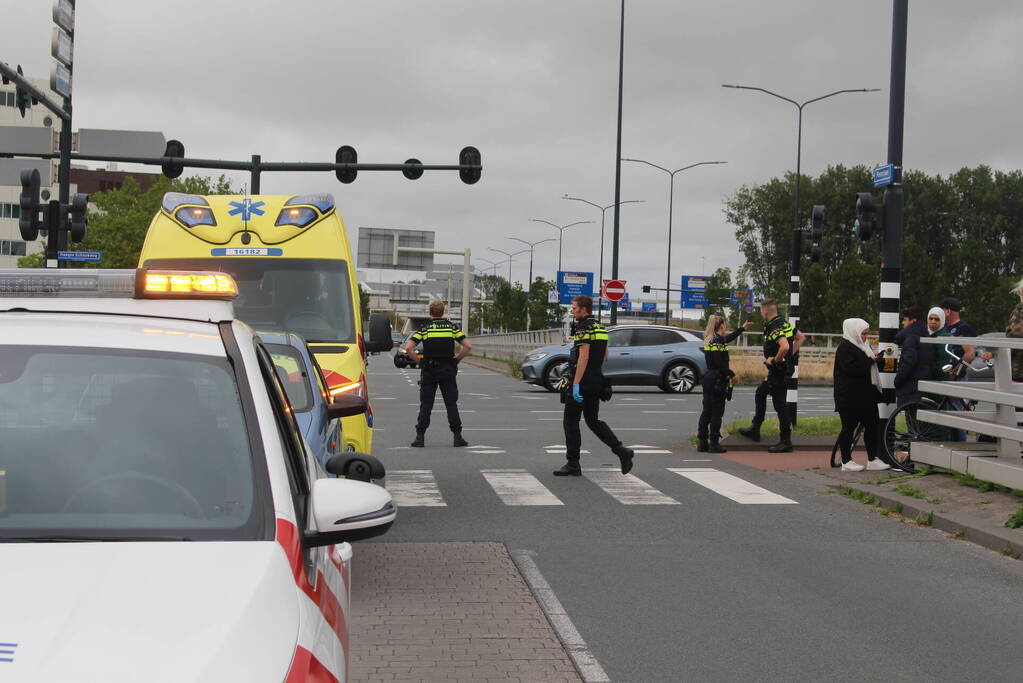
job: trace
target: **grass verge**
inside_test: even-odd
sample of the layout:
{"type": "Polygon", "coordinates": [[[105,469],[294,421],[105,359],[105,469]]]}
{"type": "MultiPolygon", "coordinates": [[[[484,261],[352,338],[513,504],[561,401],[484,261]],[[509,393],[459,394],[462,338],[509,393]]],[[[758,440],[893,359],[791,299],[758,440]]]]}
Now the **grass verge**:
{"type": "Polygon", "coordinates": [[[1023,528],[1023,505],[1021,505],[1019,509],[1009,517],[1005,523],[1005,527],[1016,529],[1023,528]]]}
{"type": "MultiPolygon", "coordinates": [[[[800,417],[797,424],[792,429],[793,435],[822,435],[837,436],[841,428],[841,420],[837,416],[800,417]]],[[[780,432],[777,418],[766,419],[761,426],[761,435],[776,435],[780,432]]],[[[752,418],[745,418],[728,423],[724,428],[728,433],[736,433],[739,428],[750,427],[752,423],[752,418]]]]}

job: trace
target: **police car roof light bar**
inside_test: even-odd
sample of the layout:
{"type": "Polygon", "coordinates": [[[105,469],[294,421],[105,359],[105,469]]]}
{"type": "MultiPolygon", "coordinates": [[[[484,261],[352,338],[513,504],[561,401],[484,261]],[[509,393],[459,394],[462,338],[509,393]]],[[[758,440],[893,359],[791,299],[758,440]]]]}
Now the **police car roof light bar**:
{"type": "Polygon", "coordinates": [[[209,299],[232,300],[237,296],[237,285],[231,276],[224,273],[204,271],[178,271],[135,269],[81,269],[58,271],[51,269],[0,269],[0,297],[11,298],[43,297],[48,298],[135,298],[158,299],[209,299]]]}

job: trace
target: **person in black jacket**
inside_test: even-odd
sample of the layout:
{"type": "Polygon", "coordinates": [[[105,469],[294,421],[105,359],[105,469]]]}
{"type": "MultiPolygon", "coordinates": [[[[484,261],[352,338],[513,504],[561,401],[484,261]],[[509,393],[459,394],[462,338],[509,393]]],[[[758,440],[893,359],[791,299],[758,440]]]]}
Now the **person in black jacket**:
{"type": "Polygon", "coordinates": [[[728,451],[719,445],[720,429],[726,401],[727,390],[732,373],[729,367],[729,354],[727,345],[739,337],[742,332],[753,325],[753,321],[746,321],[741,328],[726,334],[726,321],[721,315],[710,315],[704,338],[705,344],[703,348],[708,369],[701,379],[703,394],[703,408],[698,425],[698,452],[724,453],[728,451]]]}
{"type": "Polygon", "coordinates": [[[863,436],[868,455],[867,470],[888,470],[888,465],[878,458],[878,436],[879,418],[877,406],[881,399],[878,371],[875,362],[877,357],[867,340],[868,322],[857,317],[843,321],[843,340],[836,349],[833,377],[833,387],[836,410],[839,414],[842,426],[838,441],[841,453],[843,471],[860,471],[865,468],[851,459],[853,437],[856,429],[862,423],[864,432],[863,436]]]}
{"type": "Polygon", "coordinates": [[[922,379],[927,380],[933,379],[933,370],[937,346],[920,343],[920,338],[931,336],[925,322],[922,308],[918,306],[909,306],[902,311],[903,329],[896,335],[895,342],[900,348],[900,357],[894,383],[898,402],[901,403],[921,397],[917,382],[922,379]]]}

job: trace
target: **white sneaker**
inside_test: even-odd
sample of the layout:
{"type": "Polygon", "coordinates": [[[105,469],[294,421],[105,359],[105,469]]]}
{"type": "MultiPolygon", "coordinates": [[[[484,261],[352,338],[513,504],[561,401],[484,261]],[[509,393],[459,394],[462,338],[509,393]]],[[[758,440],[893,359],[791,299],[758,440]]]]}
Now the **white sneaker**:
{"type": "Polygon", "coordinates": [[[890,469],[890,466],[879,459],[872,460],[868,460],[866,468],[868,470],[885,470],[890,469]]]}
{"type": "Polygon", "coordinates": [[[859,464],[852,460],[842,464],[840,469],[843,471],[852,472],[856,472],[864,470],[864,466],[859,464]]]}

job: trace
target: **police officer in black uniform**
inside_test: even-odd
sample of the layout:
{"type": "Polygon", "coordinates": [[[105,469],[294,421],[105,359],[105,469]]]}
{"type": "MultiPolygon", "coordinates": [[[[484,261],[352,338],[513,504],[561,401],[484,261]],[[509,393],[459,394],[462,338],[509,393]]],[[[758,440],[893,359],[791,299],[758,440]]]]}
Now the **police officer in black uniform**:
{"type": "Polygon", "coordinates": [[[719,444],[721,425],[731,379],[734,373],[730,370],[728,345],[753,325],[752,321],[747,321],[738,329],[726,334],[726,320],[720,315],[710,315],[704,337],[705,343],[703,349],[708,369],[701,379],[703,394],[703,409],[698,422],[698,452],[723,453],[728,451],[719,444]]]}
{"type": "Polygon", "coordinates": [[[565,377],[571,379],[571,385],[562,390],[562,400],[564,404],[563,423],[566,441],[566,464],[554,472],[554,476],[581,476],[580,458],[581,436],[579,421],[583,416],[589,429],[618,456],[622,474],[626,474],[632,469],[634,452],[624,446],[607,424],[599,419],[600,396],[605,390],[605,381],[601,369],[607,355],[608,334],[604,327],[592,316],[592,299],[586,295],[573,298],[571,312],[575,320],[569,374],[565,377]]]}
{"type": "Polygon", "coordinates": [[[420,409],[416,426],[416,439],[411,443],[411,447],[424,447],[424,434],[429,426],[437,389],[441,391],[448,417],[449,426],[454,435],[453,446],[462,447],[469,445],[461,435],[462,425],[457,406],[458,390],[456,381],[457,365],[471,350],[471,344],[459,328],[443,316],[445,308],[443,301],[435,300],[429,304],[430,322],[412,335],[406,343],[405,352],[411,357],[415,357],[415,346],[421,343],[423,351],[419,361],[421,369],[420,390],[420,409]],[[456,355],[455,342],[462,346],[456,355]]]}
{"type": "Polygon", "coordinates": [[[760,441],[760,428],[766,416],[766,405],[767,395],[771,396],[774,409],[778,415],[780,438],[779,443],[769,448],[770,453],[792,452],[790,419],[787,411],[786,394],[786,379],[793,374],[792,357],[803,343],[804,335],[796,329],[778,314],[775,299],[764,299],[759,306],[765,324],[763,348],[764,362],[768,369],[768,376],[758,387],[755,394],[755,412],[751,427],[739,429],[740,434],[755,441],[760,441]]]}

